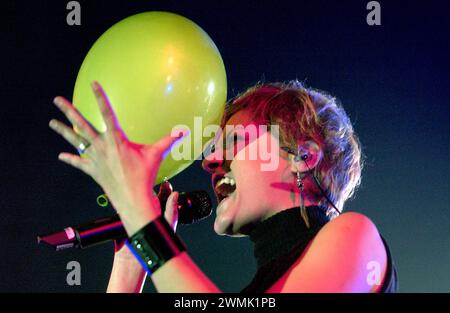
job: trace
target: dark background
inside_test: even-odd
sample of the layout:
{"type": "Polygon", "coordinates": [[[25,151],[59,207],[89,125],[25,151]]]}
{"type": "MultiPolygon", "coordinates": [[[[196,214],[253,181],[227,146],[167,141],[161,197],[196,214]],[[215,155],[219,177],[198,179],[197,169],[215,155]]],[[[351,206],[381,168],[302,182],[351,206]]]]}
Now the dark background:
{"type": "MultiPolygon", "coordinates": [[[[219,1],[81,1],[82,26],[66,25],[66,1],[2,1],[1,34],[2,38],[1,103],[0,273],[0,292],[103,292],[106,288],[112,262],[113,246],[109,244],[85,250],[69,250],[58,252],[37,244],[35,235],[110,214],[112,209],[98,207],[95,199],[102,191],[89,177],[57,160],[57,153],[71,148],[48,128],[48,120],[61,115],[51,102],[55,95],[71,96],[78,69],[89,48],[104,31],[123,18],[144,11],[162,10],[180,14],[199,24],[212,38],[221,52],[228,74],[229,97],[260,80],[281,81],[298,78],[310,86],[329,91],[342,101],[362,142],[367,159],[361,186],[354,200],[347,202],[345,210],[362,212],[372,218],[389,244],[398,269],[401,292],[450,292],[449,130],[449,8],[448,1],[380,1],[382,26],[367,26],[366,21],[366,1],[219,1]],[[73,260],[81,263],[82,286],[71,287],[66,284],[66,264],[73,260]]],[[[202,223],[178,229],[192,257],[212,280],[225,292],[239,291],[250,281],[255,268],[252,247],[247,239],[219,237],[212,230],[213,216],[202,223]]],[[[197,162],[172,180],[176,190],[205,189],[212,193],[209,177],[197,162]]],[[[149,282],[144,290],[155,291],[149,282]]]]}

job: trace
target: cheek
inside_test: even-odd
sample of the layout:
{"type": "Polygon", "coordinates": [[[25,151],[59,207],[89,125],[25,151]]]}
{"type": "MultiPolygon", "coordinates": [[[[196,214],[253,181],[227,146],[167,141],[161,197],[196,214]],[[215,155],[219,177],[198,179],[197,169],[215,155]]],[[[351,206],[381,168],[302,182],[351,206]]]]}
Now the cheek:
{"type": "Polygon", "coordinates": [[[248,196],[248,193],[253,194],[258,193],[264,185],[264,181],[267,179],[266,174],[260,170],[258,161],[244,160],[237,160],[233,162],[231,169],[236,180],[237,187],[238,193],[244,193],[248,196]]]}
{"type": "Polygon", "coordinates": [[[275,183],[282,182],[283,178],[281,167],[279,167],[273,170],[266,170],[268,171],[261,170],[261,166],[262,162],[259,160],[234,160],[231,166],[231,169],[236,179],[237,189],[239,194],[245,193],[246,196],[251,195],[266,197],[273,191],[271,186],[275,183]]]}
{"type": "Polygon", "coordinates": [[[273,193],[271,186],[271,182],[274,180],[273,173],[260,171],[256,164],[252,164],[251,166],[247,166],[245,171],[242,171],[236,181],[237,184],[236,203],[239,207],[245,208],[246,212],[253,214],[254,211],[258,211],[266,207],[273,193]]]}

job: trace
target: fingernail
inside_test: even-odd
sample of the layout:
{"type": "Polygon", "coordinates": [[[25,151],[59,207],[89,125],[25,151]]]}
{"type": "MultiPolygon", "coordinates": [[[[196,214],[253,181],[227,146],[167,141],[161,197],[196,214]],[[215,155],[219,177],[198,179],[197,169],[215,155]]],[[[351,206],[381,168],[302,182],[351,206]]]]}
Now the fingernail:
{"type": "Polygon", "coordinates": [[[57,105],[61,104],[60,103],[60,98],[58,97],[56,97],[53,99],[53,103],[57,105]]]}
{"type": "Polygon", "coordinates": [[[179,132],[178,137],[179,138],[181,138],[188,135],[189,134],[189,130],[183,130],[179,132]]]}
{"type": "Polygon", "coordinates": [[[96,91],[99,89],[99,85],[97,81],[93,81],[91,84],[93,89],[96,91]]]}
{"type": "Polygon", "coordinates": [[[49,125],[52,129],[53,128],[56,126],[56,121],[54,120],[50,120],[49,125]]]}

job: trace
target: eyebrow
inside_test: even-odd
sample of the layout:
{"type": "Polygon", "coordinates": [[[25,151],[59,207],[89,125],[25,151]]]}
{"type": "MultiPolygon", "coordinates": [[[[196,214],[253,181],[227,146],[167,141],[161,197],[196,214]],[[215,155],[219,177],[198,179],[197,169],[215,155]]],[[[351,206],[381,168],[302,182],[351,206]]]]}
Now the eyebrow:
{"type": "Polygon", "coordinates": [[[292,149],[286,146],[282,146],[284,147],[280,147],[280,148],[288,153],[296,155],[297,153],[292,149]]]}

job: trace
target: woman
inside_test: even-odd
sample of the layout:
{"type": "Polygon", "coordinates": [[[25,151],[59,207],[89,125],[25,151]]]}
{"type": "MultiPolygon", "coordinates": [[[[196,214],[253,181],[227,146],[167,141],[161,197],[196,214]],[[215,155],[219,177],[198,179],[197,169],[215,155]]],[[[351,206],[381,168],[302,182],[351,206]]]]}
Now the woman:
{"type": "MultiPolygon", "coordinates": [[[[225,142],[234,144],[215,144],[203,162],[203,167],[212,174],[213,188],[219,201],[214,228],[219,235],[238,236],[249,236],[254,243],[258,269],[252,281],[242,292],[392,292],[397,290],[397,279],[388,248],[372,222],[362,214],[350,213],[340,214],[344,204],[359,184],[362,164],[359,141],[343,108],[334,99],[323,93],[303,87],[299,82],[256,85],[237,97],[227,106],[221,126],[226,131],[228,125],[243,125],[229,133],[225,131],[216,138],[217,143],[225,142]],[[278,160],[276,169],[261,171],[263,160],[243,157],[251,147],[275,133],[271,129],[280,129],[274,145],[278,160]],[[251,125],[270,125],[270,133],[259,132],[255,138],[249,138],[243,129],[251,125]]],[[[62,110],[78,132],[53,119],[50,126],[86,155],[82,158],[69,152],[60,154],[59,159],[83,171],[95,179],[102,187],[120,216],[130,239],[130,248],[117,244],[108,292],[141,292],[146,275],[144,268],[153,272],[151,279],[159,292],[219,292],[219,290],[194,263],[173,233],[165,228],[157,197],[149,187],[154,185],[157,171],[163,156],[182,135],[176,138],[168,136],[151,145],[141,145],[129,141],[119,127],[106,95],[98,83],[92,85],[107,128],[104,133],[97,133],[66,99],[55,97],[55,104],[62,110]],[[161,262],[149,256],[151,251],[161,250],[168,251],[161,262]]],[[[165,218],[175,231],[177,219],[176,205],[178,193],[173,192],[167,201],[165,218]]],[[[163,190],[169,188],[168,184],[162,184],[163,190]]]]}

